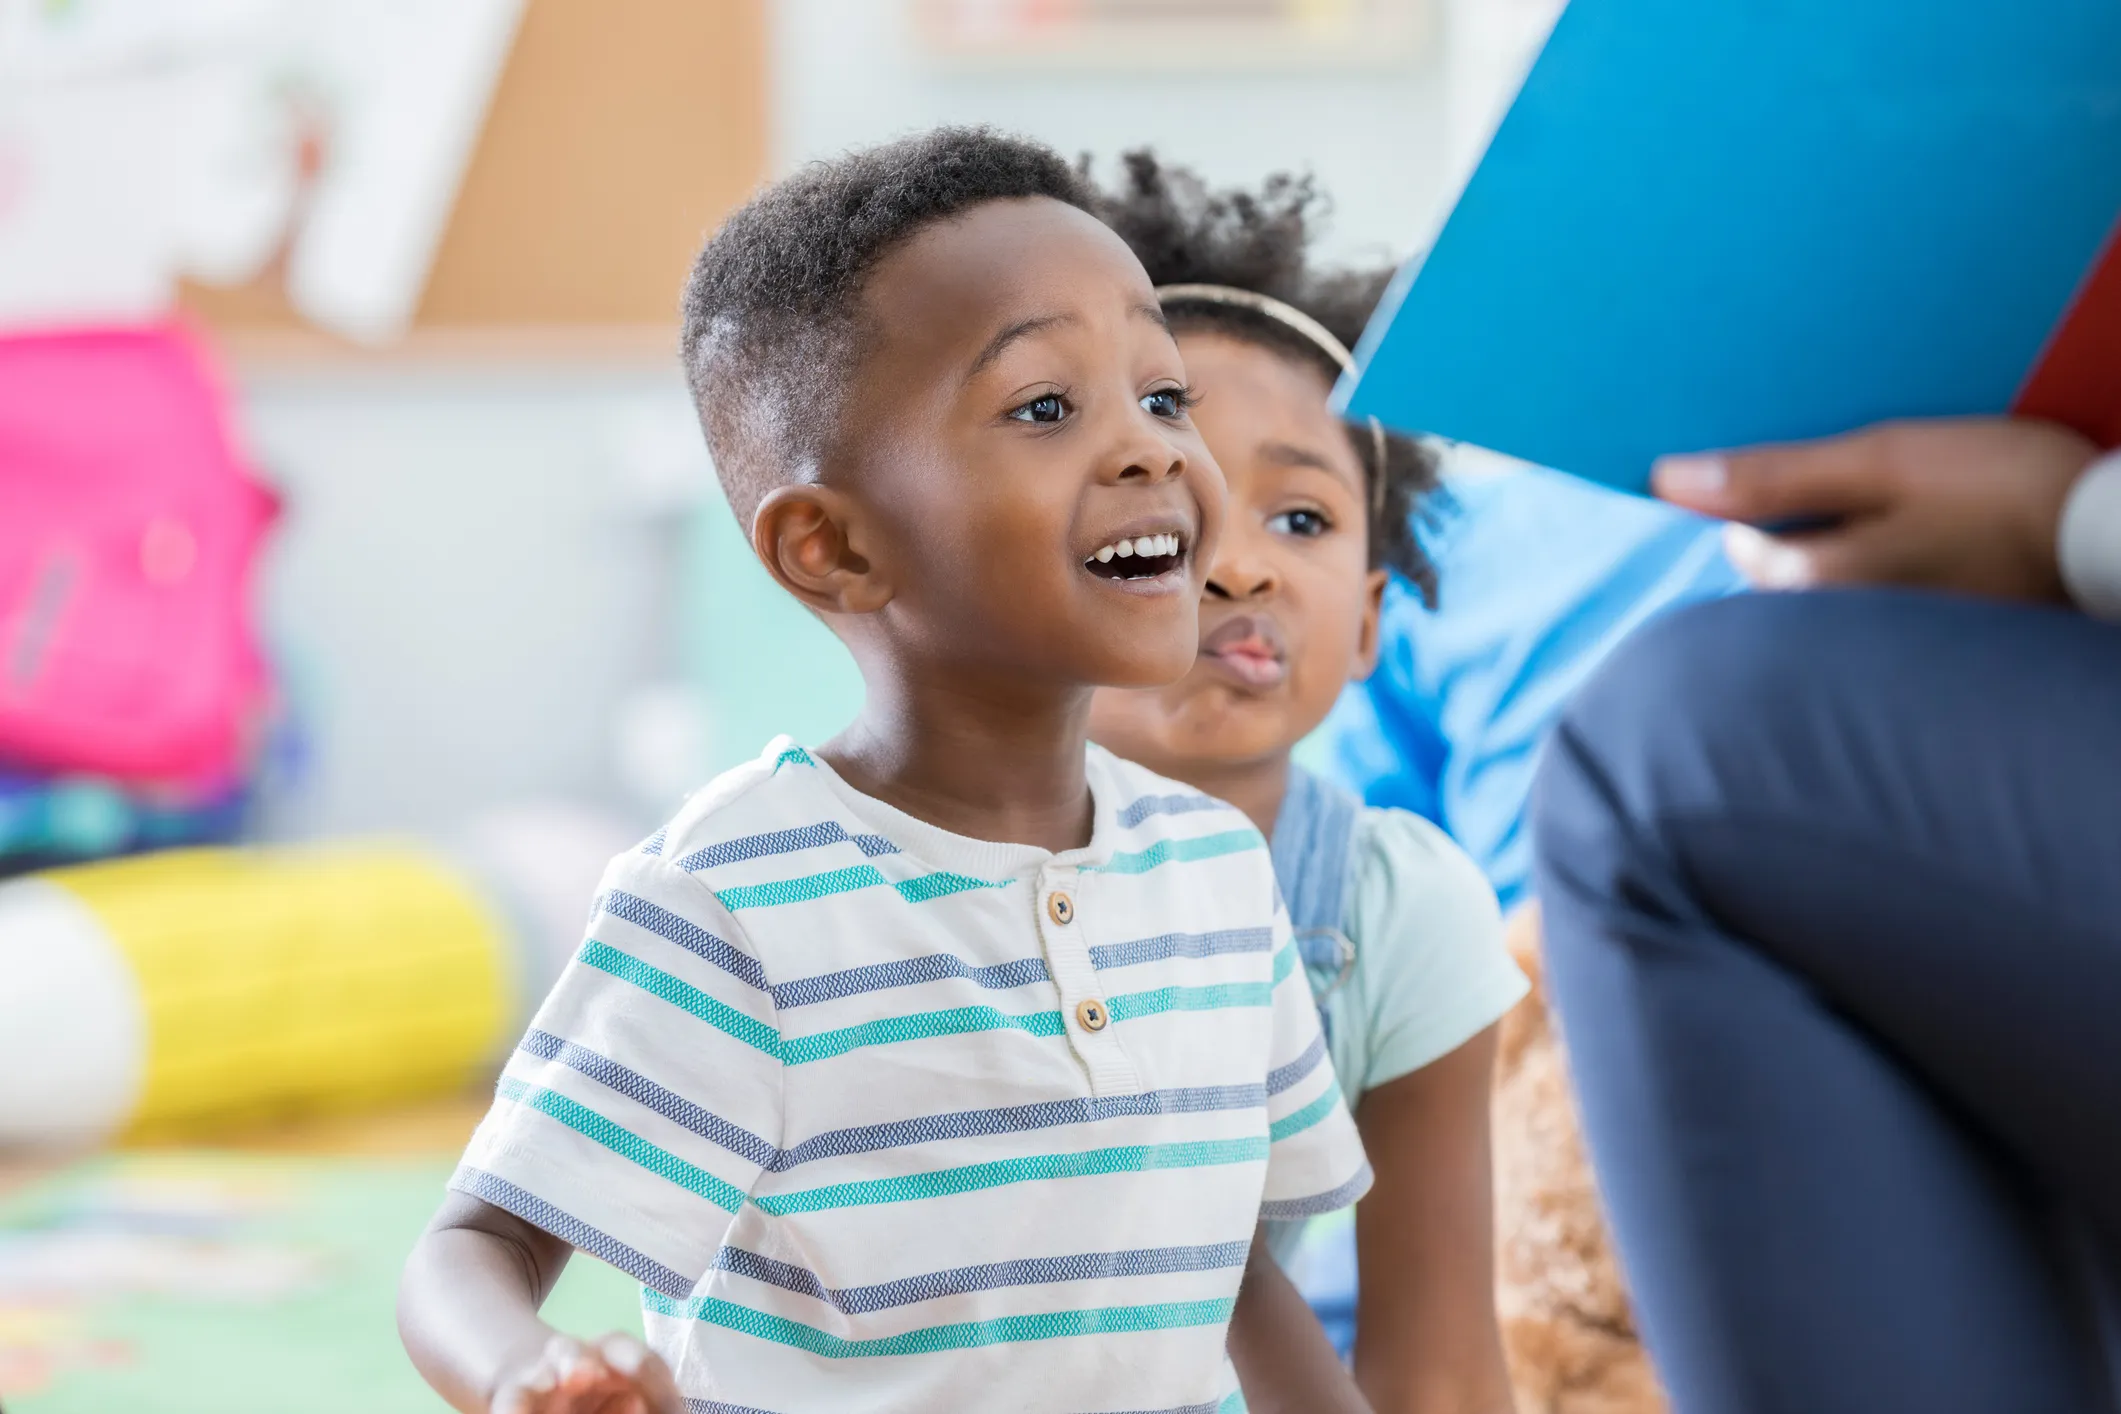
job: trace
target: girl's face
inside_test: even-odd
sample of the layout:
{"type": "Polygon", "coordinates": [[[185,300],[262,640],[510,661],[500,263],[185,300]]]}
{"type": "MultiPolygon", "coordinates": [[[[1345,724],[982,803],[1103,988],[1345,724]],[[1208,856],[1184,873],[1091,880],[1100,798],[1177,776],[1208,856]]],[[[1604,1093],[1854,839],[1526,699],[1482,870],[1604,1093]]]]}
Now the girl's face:
{"type": "Polygon", "coordinates": [[[1285,753],[1324,718],[1348,680],[1366,675],[1374,665],[1385,571],[1368,569],[1365,475],[1346,425],[1327,410],[1329,383],[1322,371],[1250,342],[1218,333],[1181,334],[1178,347],[1199,400],[1193,418],[1227,481],[1228,499],[1222,534],[1210,561],[1201,610],[1199,652],[1190,673],[1168,688],[1100,691],[1094,697],[1090,734],[1113,752],[1178,779],[1285,753]]]}

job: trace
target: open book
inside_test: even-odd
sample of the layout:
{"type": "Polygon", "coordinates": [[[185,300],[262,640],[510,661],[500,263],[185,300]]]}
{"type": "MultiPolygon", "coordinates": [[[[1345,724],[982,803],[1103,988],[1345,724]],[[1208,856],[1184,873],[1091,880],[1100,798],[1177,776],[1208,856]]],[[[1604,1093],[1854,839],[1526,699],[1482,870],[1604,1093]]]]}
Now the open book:
{"type": "Polygon", "coordinates": [[[1573,0],[1431,250],[1407,267],[1357,351],[1358,369],[1337,392],[1345,410],[1640,491],[1657,455],[1828,435],[1885,419],[2020,411],[2069,423],[2109,445],[2121,443],[2121,2],[2083,0],[1573,0]]]}

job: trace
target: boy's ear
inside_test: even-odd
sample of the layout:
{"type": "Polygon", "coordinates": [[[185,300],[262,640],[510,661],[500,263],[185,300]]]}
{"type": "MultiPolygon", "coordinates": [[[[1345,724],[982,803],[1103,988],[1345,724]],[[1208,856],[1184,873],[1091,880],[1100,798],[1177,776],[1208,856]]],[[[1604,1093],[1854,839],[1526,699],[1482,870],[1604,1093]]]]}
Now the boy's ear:
{"type": "Polygon", "coordinates": [[[1356,661],[1349,680],[1358,682],[1367,680],[1376,668],[1380,652],[1382,602],[1390,577],[1390,570],[1378,569],[1369,572],[1366,578],[1364,606],[1356,661]]]}
{"type": "Polygon", "coordinates": [[[817,613],[846,615],[875,613],[891,600],[893,591],[875,560],[866,552],[867,526],[858,504],[830,487],[804,484],[778,486],[763,499],[751,524],[753,551],[779,584],[817,613]]]}

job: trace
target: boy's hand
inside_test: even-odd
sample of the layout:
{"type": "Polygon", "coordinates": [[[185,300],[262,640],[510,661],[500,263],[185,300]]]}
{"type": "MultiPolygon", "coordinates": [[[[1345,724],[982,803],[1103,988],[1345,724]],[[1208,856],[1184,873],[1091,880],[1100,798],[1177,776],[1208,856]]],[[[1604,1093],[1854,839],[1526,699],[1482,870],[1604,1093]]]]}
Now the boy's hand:
{"type": "Polygon", "coordinates": [[[497,1383],[490,1404],[491,1414],[684,1414],[683,1402],[669,1368],[637,1339],[616,1332],[591,1343],[557,1333],[507,1370],[497,1383]]]}

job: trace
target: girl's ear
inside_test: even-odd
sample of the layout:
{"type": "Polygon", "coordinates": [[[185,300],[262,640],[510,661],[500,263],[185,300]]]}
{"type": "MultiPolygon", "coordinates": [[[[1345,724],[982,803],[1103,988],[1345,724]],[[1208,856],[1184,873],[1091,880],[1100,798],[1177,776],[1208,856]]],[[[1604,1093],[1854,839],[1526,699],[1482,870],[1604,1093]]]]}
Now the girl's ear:
{"type": "Polygon", "coordinates": [[[1365,681],[1375,671],[1380,651],[1382,601],[1390,576],[1389,570],[1379,569],[1368,572],[1365,586],[1366,592],[1356,661],[1350,676],[1351,681],[1365,681]]]}
{"type": "Polygon", "coordinates": [[[867,525],[857,503],[829,487],[808,484],[778,486],[763,499],[753,519],[751,535],[754,552],[778,584],[819,614],[848,615],[875,613],[891,600],[894,592],[876,561],[865,550],[867,525]]]}

